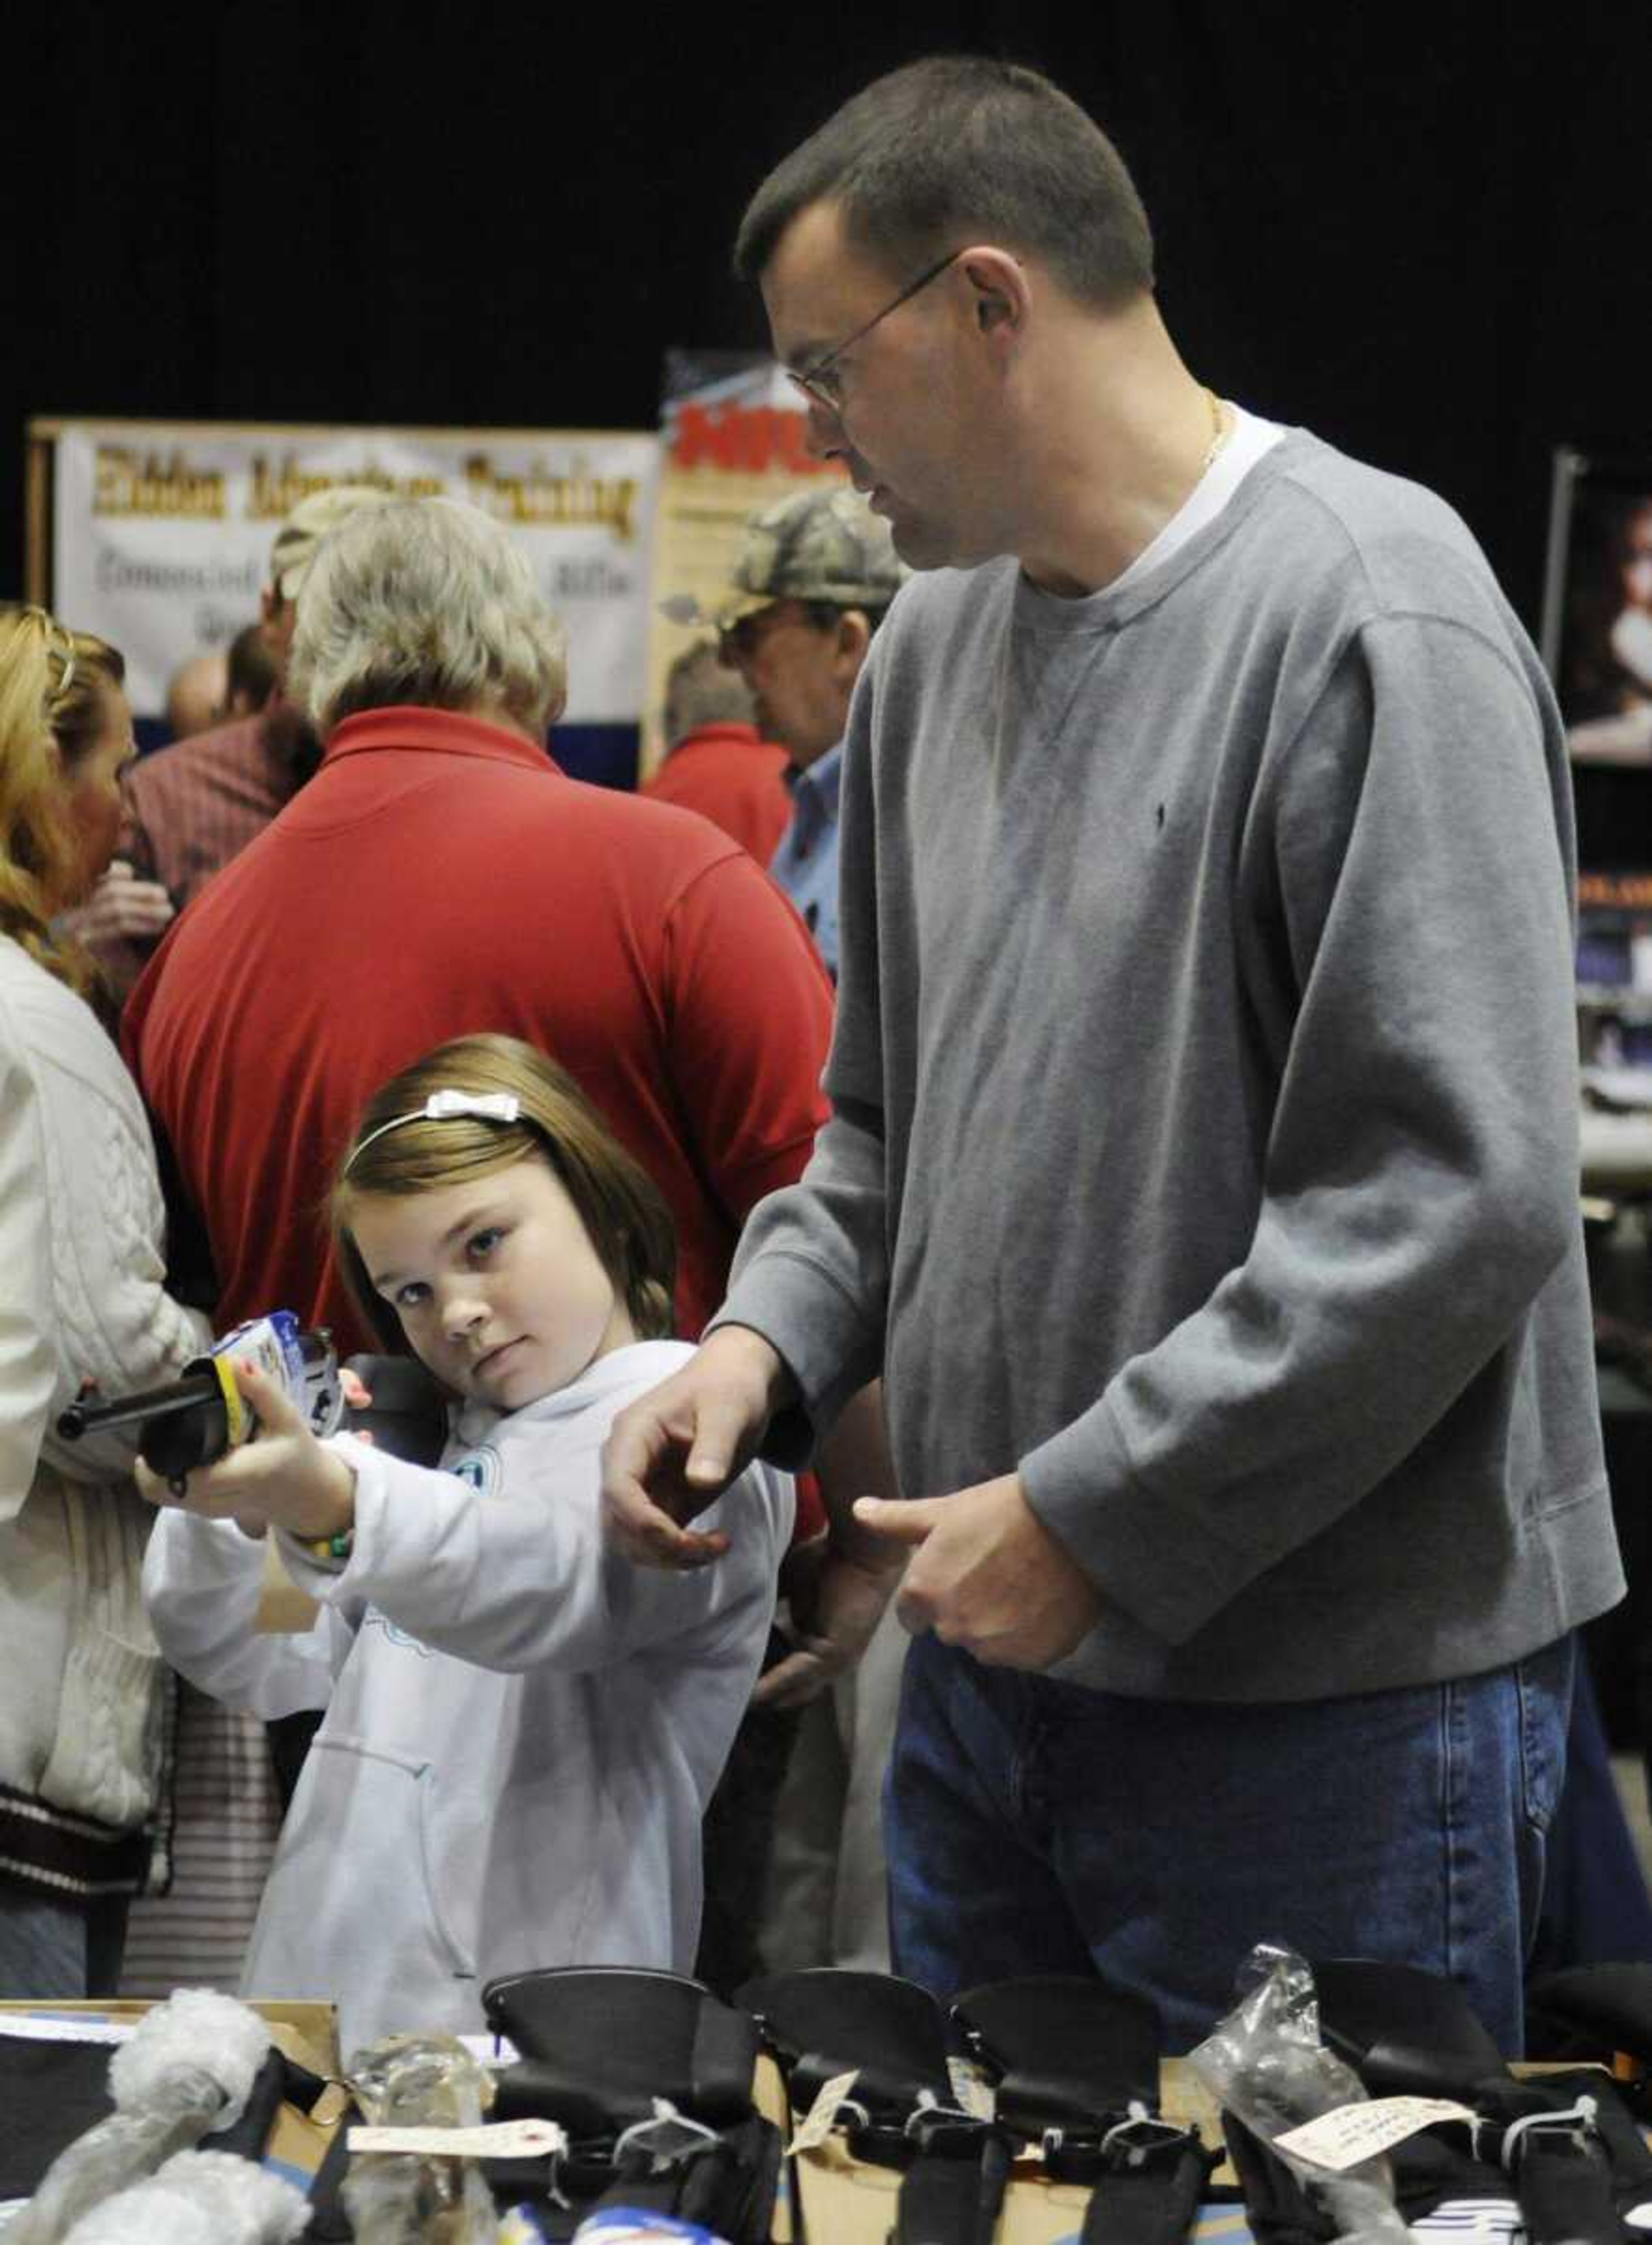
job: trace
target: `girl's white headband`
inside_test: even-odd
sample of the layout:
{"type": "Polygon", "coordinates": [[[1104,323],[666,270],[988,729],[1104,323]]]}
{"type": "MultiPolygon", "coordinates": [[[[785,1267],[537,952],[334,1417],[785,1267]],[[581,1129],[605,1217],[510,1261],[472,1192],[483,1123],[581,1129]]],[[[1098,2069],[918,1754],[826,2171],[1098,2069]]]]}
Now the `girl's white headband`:
{"type": "Polygon", "coordinates": [[[430,1095],[421,1108],[404,1113],[376,1127],[355,1146],[344,1164],[341,1175],[346,1177],[357,1158],[375,1141],[393,1129],[417,1120],[445,1120],[472,1116],[505,1124],[515,1122],[520,1116],[520,1102],[515,1095],[506,1093],[475,1094],[445,1088],[430,1095]]]}

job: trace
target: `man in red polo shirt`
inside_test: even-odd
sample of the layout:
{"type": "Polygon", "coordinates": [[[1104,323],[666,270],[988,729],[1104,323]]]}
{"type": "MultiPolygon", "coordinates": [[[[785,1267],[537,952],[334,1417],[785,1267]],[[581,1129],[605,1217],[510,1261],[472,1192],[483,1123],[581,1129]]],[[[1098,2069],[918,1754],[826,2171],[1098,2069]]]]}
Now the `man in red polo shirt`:
{"type": "Polygon", "coordinates": [[[129,1001],[122,1041],[210,1247],[220,1326],[282,1306],[330,1327],[345,1350],[367,1340],[328,1252],[318,1207],[362,1103],[379,1082],[439,1041],[476,1029],[504,1030],[538,1044],[567,1066],[665,1195],[678,1226],[678,1330],[693,1337],[719,1302],[735,1238],[755,1201],[801,1172],[822,1112],[818,1085],[831,1025],[832,993],[800,921],[745,851],[675,810],[568,780],[540,745],[564,699],[561,634],[507,537],[479,515],[443,501],[408,501],[359,510],[318,548],[301,599],[289,677],[328,742],[316,776],[179,918],[129,1001]]]}
{"type": "Polygon", "coordinates": [[[792,813],[784,778],[788,761],[785,748],[760,737],[752,719],[753,699],[743,679],[724,664],[716,641],[697,641],[674,661],[668,672],[663,715],[666,758],[640,790],[648,797],[697,811],[742,844],[762,865],[767,866],[792,813]]]}

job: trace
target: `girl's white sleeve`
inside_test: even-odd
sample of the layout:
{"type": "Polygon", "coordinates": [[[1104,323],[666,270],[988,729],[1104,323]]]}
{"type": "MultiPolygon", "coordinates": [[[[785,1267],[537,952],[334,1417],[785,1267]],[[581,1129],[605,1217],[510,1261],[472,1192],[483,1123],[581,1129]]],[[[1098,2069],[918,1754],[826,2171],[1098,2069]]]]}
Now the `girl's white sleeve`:
{"type": "Polygon", "coordinates": [[[790,1475],[755,1463],[696,1524],[728,1529],[731,1550],[710,1566],[684,1574],[633,1566],[605,1545],[598,1502],[602,1426],[595,1427],[578,1446],[547,1448],[493,1494],[481,1494],[455,1474],[411,1465],[343,1434],[331,1439],[357,1472],[354,1552],[342,1574],[317,1568],[292,1538],[280,1537],[283,1559],[296,1584],[322,1601],[368,1603],[422,1642],[486,1667],[513,1673],[543,1665],[583,1672],[615,1665],[640,1652],[694,1636],[703,1645],[765,1624],[772,1610],[776,1574],[791,1531],[794,1493],[790,1475]]]}
{"type": "Polygon", "coordinates": [[[266,1719],[326,1706],[335,1678],[353,1641],[353,1616],[347,1609],[323,1606],[311,1630],[299,1634],[259,1633],[255,1627],[264,1567],[265,1543],[246,1537],[231,1521],[207,1520],[185,1511],[166,1509],[157,1517],[144,1563],[144,1594],[156,1639],[170,1664],[198,1687],[231,1706],[266,1719]]]}

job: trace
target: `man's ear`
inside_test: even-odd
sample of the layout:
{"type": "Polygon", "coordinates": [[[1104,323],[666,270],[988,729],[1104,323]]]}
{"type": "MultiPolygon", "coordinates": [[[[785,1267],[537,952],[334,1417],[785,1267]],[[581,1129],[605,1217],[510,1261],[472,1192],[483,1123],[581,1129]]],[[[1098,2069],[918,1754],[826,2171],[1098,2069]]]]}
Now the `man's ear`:
{"type": "Polygon", "coordinates": [[[856,674],[865,659],[872,634],[871,624],[865,612],[858,608],[847,608],[840,611],[837,622],[835,652],[839,656],[852,660],[856,674]]]}
{"type": "Polygon", "coordinates": [[[982,333],[999,335],[1006,338],[1023,329],[1031,307],[1026,271],[1021,262],[1008,252],[988,245],[966,250],[958,261],[973,295],[975,322],[982,333]]]}

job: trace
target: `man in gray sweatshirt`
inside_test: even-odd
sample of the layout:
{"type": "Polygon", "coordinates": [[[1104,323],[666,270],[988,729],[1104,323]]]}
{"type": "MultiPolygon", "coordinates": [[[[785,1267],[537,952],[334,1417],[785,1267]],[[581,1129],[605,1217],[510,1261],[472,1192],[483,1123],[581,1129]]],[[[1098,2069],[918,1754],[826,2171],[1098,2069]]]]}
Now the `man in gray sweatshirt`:
{"type": "Polygon", "coordinates": [[[864,1525],[913,1547],[901,1610],[914,1633],[887,1801],[896,1968],[942,1992],[1013,1972],[1095,1970],[1152,1997],[1174,2048],[1207,2030],[1253,1941],[1393,1957],[1456,1974],[1506,2048],[1519,2043],[1521,1973],[1563,1760],[1572,1630],[1621,1594],[1600,1449],[1579,1215],[1570,920],[1572,832],[1563,738],[1539,663],[1468,532],[1438,499],[1219,400],[1182,365],[1154,304],[1147,222],[1118,154],[1084,114],[1033,72],[964,57],[908,65],[854,98],[774,172],[748,210],[737,255],[762,284],[777,350],[808,397],[813,449],[843,462],[920,576],[898,598],[858,687],[843,767],[841,978],[827,1122],[806,1175],[750,1219],[726,1307],[693,1363],[615,1423],[607,1475],[611,1534],[655,1564],[714,1564],[722,1543],[684,1524],[755,1449],[792,1462],[880,1369],[902,1502],[857,1506],[864,1525]]]}

